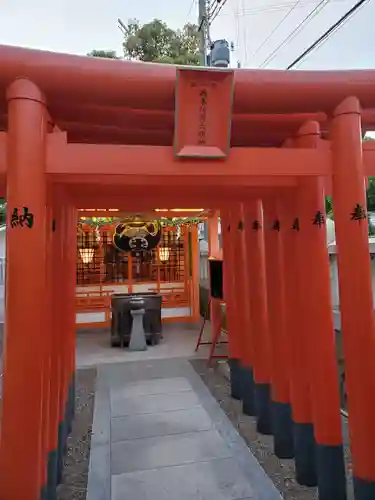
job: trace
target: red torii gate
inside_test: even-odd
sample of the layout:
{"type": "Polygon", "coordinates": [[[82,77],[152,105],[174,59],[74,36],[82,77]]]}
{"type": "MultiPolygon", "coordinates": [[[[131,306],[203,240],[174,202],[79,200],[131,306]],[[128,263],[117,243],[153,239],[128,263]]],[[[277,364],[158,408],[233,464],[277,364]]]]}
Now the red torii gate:
{"type": "Polygon", "coordinates": [[[347,379],[349,411],[356,500],[375,498],[375,405],[371,397],[375,389],[375,343],[370,261],[366,218],[365,177],[375,174],[375,149],[371,143],[362,145],[362,131],[375,125],[375,71],[325,72],[301,72],[193,69],[86,58],[0,46],[0,86],[6,96],[0,102],[0,181],[8,202],[6,333],[0,451],[0,500],[39,500],[41,492],[51,499],[61,468],[61,451],[73,417],[74,395],[76,209],[96,205],[140,211],[163,205],[199,205],[220,210],[224,230],[223,237],[225,292],[227,307],[233,396],[243,399],[245,412],[256,413],[259,432],[274,434],[276,455],[283,457],[295,456],[298,482],[308,485],[318,484],[321,500],[345,499],[345,479],[326,243],[324,224],[324,186],[332,185],[339,259],[340,298],[347,379]],[[270,400],[277,418],[270,419],[270,400]]]}

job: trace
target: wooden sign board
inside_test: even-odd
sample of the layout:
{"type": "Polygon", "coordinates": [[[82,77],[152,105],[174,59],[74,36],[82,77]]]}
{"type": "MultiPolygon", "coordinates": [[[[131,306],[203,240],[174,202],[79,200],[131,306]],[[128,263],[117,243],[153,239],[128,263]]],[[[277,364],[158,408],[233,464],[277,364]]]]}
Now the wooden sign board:
{"type": "Polygon", "coordinates": [[[234,74],[232,70],[198,68],[190,69],[177,69],[175,97],[174,152],[176,157],[189,158],[225,159],[229,153],[230,147],[234,79],[234,74]]]}

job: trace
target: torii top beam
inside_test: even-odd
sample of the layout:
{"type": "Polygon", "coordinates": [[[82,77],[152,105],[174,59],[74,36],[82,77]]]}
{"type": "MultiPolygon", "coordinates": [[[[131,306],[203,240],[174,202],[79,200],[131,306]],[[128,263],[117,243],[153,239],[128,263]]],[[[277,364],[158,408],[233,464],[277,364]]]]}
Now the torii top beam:
{"type": "MultiPolygon", "coordinates": [[[[172,137],[176,66],[151,63],[112,60],[55,53],[1,45],[0,50],[0,88],[3,96],[7,87],[16,77],[27,77],[39,86],[46,95],[49,110],[55,122],[63,128],[74,142],[118,143],[160,145],[170,145],[172,137]]],[[[234,70],[234,88],[232,146],[279,145],[286,136],[296,131],[307,118],[324,123],[338,103],[348,96],[354,95],[358,97],[364,110],[375,109],[375,95],[373,91],[375,79],[375,70],[337,71],[308,71],[250,70],[234,70]]],[[[3,99],[0,103],[0,127],[5,128],[6,120],[6,104],[3,99]]],[[[364,126],[370,126],[375,123],[375,113],[367,110],[363,117],[364,126]]]]}

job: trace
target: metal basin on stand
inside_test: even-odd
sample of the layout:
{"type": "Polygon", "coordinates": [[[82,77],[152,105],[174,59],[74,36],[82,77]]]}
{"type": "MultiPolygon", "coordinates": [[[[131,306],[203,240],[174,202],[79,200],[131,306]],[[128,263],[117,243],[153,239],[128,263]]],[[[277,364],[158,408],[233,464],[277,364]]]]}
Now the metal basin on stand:
{"type": "Polygon", "coordinates": [[[118,347],[121,345],[128,345],[130,338],[133,320],[130,311],[137,307],[138,300],[142,299],[142,307],[145,311],[143,318],[143,326],[146,336],[147,343],[157,344],[161,338],[162,328],[161,316],[162,296],[154,292],[145,292],[143,293],[125,293],[113,294],[111,304],[112,311],[111,330],[111,346],[118,347]]]}

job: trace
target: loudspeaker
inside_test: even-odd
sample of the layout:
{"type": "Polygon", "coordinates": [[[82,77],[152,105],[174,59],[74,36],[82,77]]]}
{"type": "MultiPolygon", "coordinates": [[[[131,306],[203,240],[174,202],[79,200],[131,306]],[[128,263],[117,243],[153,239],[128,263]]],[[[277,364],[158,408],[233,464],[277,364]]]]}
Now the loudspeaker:
{"type": "Polygon", "coordinates": [[[209,265],[210,287],[210,295],[212,298],[219,299],[223,300],[223,261],[218,259],[209,259],[209,265]]]}

